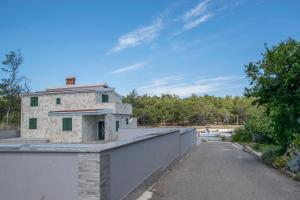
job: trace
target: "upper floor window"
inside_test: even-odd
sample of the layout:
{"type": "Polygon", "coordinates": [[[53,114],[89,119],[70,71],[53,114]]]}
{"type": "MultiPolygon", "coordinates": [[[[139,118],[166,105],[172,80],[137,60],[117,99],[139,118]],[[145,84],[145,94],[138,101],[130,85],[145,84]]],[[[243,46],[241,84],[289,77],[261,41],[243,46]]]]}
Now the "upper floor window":
{"type": "Polygon", "coordinates": [[[119,129],[119,121],[116,121],[116,131],[120,130],[119,129]]]}
{"type": "Polygon", "coordinates": [[[30,118],[29,121],[29,129],[37,129],[37,118],[30,118]]]}
{"type": "Polygon", "coordinates": [[[38,97],[31,97],[30,100],[30,106],[38,106],[38,97]]]}
{"type": "Polygon", "coordinates": [[[108,95],[104,94],[102,94],[102,101],[103,103],[108,102],[108,95]]]}
{"type": "Polygon", "coordinates": [[[62,119],[63,121],[63,125],[62,130],[65,131],[72,131],[72,118],[64,118],[62,119]]]}
{"type": "Polygon", "coordinates": [[[59,105],[61,104],[61,99],[60,98],[56,98],[56,104],[59,105]]]}

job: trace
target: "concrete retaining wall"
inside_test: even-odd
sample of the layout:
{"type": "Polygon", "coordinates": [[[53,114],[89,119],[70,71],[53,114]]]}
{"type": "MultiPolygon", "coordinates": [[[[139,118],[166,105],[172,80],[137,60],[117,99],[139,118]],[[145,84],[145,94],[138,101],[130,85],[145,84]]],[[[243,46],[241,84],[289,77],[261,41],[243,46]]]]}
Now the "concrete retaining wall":
{"type": "Polygon", "coordinates": [[[110,175],[109,179],[110,189],[106,195],[105,191],[101,195],[106,196],[102,199],[110,199],[115,200],[124,198],[128,194],[134,190],[137,186],[145,181],[149,177],[153,174],[158,173],[163,170],[174,160],[179,156],[179,131],[175,131],[175,132],[157,137],[155,137],[118,148],[112,149],[104,152],[110,156],[110,175]]]}
{"type": "Polygon", "coordinates": [[[1,130],[0,133],[0,139],[4,139],[13,138],[20,137],[20,131],[18,130],[1,130]]]}
{"type": "Polygon", "coordinates": [[[30,152],[26,153],[21,153],[18,152],[14,153],[0,153],[0,199],[7,200],[35,200],[50,200],[58,199],[71,200],[78,199],[77,189],[78,190],[77,180],[78,174],[78,167],[77,154],[65,153],[34,153],[30,152]]]}
{"type": "Polygon", "coordinates": [[[196,146],[197,140],[197,134],[196,129],[185,129],[181,131],[179,141],[180,152],[180,156],[184,156],[195,144],[196,146]]]}
{"type": "Polygon", "coordinates": [[[194,129],[183,130],[173,129],[165,129],[159,133],[157,128],[153,133],[140,136],[133,135],[131,140],[104,144],[25,144],[6,145],[0,144],[0,199],[45,200],[59,199],[70,200],[107,200],[132,199],[143,192],[146,188],[159,178],[168,167],[191,149],[196,141],[196,133],[194,129]]]}
{"type": "Polygon", "coordinates": [[[131,199],[138,196],[145,189],[155,182],[170,164],[185,155],[196,143],[196,129],[182,129],[180,130],[176,130],[167,134],[162,135],[133,143],[116,148],[110,149],[100,154],[106,154],[106,160],[108,156],[110,164],[106,163],[111,167],[101,167],[102,174],[105,174],[105,178],[101,177],[101,181],[105,182],[105,188],[109,189],[107,191],[103,190],[101,193],[101,199],[105,199],[116,200],[125,198],[127,199],[131,199]],[[108,178],[107,174],[111,174],[108,178]]]}

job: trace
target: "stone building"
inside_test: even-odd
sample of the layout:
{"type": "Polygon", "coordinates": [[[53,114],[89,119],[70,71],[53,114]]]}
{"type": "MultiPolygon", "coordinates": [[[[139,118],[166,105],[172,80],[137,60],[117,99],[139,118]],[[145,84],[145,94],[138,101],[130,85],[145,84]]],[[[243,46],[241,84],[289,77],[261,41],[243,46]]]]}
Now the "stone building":
{"type": "Polygon", "coordinates": [[[115,141],[118,136],[118,132],[119,128],[136,128],[137,123],[135,118],[131,118],[132,110],[132,105],[122,103],[122,97],[116,93],[114,88],[112,88],[106,84],[88,85],[75,85],[75,77],[70,77],[66,79],[66,86],[57,88],[50,88],[43,91],[25,94],[22,95],[21,112],[22,110],[21,121],[21,138],[43,138],[48,139],[52,142],[57,143],[88,143],[94,141],[106,142],[115,141]]]}

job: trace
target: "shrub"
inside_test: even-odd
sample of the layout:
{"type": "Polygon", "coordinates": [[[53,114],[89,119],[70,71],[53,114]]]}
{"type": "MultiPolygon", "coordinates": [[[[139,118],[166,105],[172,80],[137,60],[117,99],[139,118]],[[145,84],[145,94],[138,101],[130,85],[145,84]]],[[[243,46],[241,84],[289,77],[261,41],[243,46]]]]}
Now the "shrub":
{"type": "Polygon", "coordinates": [[[297,150],[300,151],[300,134],[296,134],[295,133],[294,138],[292,143],[297,150]]]}
{"type": "Polygon", "coordinates": [[[247,120],[245,124],[245,129],[247,132],[252,134],[252,141],[258,143],[270,143],[274,142],[272,140],[273,130],[271,120],[266,114],[267,113],[261,112],[263,113],[258,113],[247,120]]]}
{"type": "Polygon", "coordinates": [[[250,133],[248,132],[243,128],[238,128],[234,130],[235,135],[234,133],[232,136],[232,141],[235,142],[250,142],[252,141],[252,137],[250,133]]]}
{"type": "Polygon", "coordinates": [[[289,170],[295,173],[298,173],[296,172],[300,173],[300,155],[297,156],[288,163],[288,166],[289,170]]]}
{"type": "Polygon", "coordinates": [[[221,139],[222,141],[226,141],[226,137],[224,136],[222,136],[221,139]]]}
{"type": "Polygon", "coordinates": [[[252,145],[252,148],[257,151],[259,151],[261,149],[259,144],[257,143],[256,143],[252,145]]]}
{"type": "Polygon", "coordinates": [[[270,150],[264,153],[263,152],[262,159],[265,160],[267,163],[272,164],[275,160],[276,158],[284,154],[285,153],[285,149],[283,148],[273,148],[275,149],[270,149],[270,150]]]}
{"type": "Polygon", "coordinates": [[[300,181],[300,172],[299,172],[295,174],[297,175],[294,177],[295,180],[300,181]]]}
{"type": "Polygon", "coordinates": [[[287,167],[288,165],[289,157],[285,156],[278,156],[280,157],[276,157],[273,163],[276,168],[283,169],[287,167]]]}

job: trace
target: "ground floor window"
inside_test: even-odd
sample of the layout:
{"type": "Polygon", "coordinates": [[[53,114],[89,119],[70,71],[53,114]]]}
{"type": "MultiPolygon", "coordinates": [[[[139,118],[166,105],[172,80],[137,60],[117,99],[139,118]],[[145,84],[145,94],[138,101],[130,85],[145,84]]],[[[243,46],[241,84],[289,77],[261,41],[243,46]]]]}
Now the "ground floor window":
{"type": "Polygon", "coordinates": [[[116,131],[118,131],[119,127],[119,121],[116,121],[116,131]]]}
{"type": "Polygon", "coordinates": [[[72,118],[63,118],[62,121],[63,131],[72,131],[72,118]]]}
{"type": "Polygon", "coordinates": [[[29,121],[29,129],[37,129],[37,118],[30,118],[29,121]]]}
{"type": "Polygon", "coordinates": [[[126,123],[128,126],[129,122],[128,118],[126,118],[126,119],[126,123]]]}

